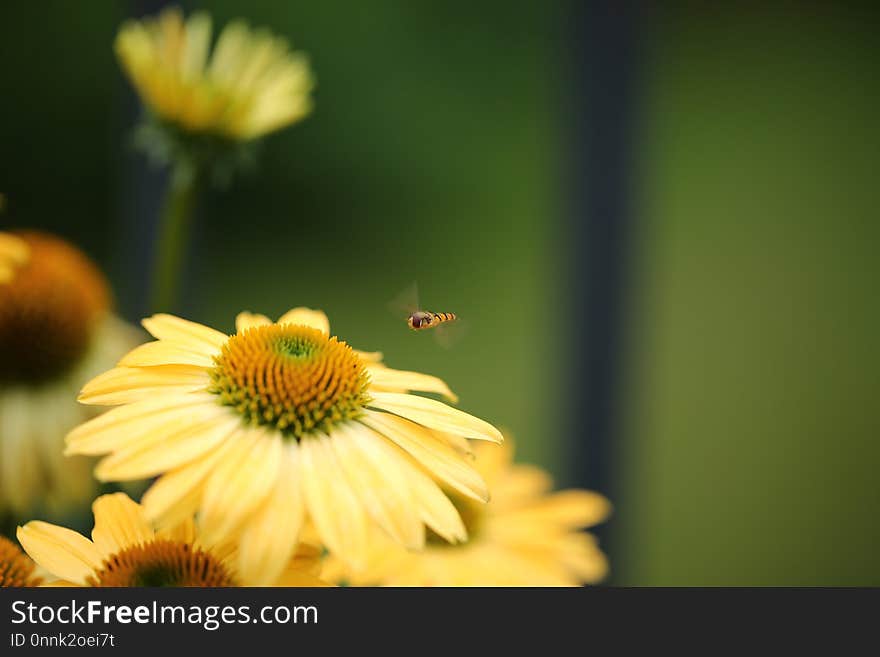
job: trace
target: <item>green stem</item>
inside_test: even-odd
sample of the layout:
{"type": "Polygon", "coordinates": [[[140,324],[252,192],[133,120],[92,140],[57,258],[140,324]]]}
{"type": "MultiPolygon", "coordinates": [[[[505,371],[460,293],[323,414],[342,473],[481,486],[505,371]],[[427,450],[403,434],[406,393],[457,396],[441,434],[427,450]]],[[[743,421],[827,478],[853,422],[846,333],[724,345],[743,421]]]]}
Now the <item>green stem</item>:
{"type": "Polygon", "coordinates": [[[198,171],[196,166],[186,161],[178,161],[172,171],[164,199],[158,237],[155,246],[154,264],[152,273],[151,310],[155,312],[172,312],[179,293],[182,266],[190,238],[192,218],[195,207],[195,200],[198,184],[198,171]]]}

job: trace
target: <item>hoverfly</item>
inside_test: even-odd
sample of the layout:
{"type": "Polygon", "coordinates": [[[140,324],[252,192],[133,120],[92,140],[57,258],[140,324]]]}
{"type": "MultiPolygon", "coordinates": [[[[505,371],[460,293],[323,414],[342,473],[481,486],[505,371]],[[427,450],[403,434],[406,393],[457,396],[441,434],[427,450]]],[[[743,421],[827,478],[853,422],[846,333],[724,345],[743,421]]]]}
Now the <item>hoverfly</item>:
{"type": "Polygon", "coordinates": [[[449,331],[449,325],[460,321],[457,314],[450,312],[435,312],[422,309],[419,304],[417,283],[412,283],[388,305],[390,309],[398,318],[405,315],[407,327],[415,331],[422,331],[428,329],[438,329],[434,334],[438,341],[445,346],[450,346],[452,336],[449,331]]]}

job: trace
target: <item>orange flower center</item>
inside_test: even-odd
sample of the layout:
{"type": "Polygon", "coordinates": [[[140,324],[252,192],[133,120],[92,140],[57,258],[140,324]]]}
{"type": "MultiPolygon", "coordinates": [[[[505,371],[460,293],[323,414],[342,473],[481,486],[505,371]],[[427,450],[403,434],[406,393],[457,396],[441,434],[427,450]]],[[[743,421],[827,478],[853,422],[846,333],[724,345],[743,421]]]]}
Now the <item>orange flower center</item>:
{"type": "Polygon", "coordinates": [[[328,433],[336,424],[358,417],[369,400],[367,393],[368,379],[363,363],[348,345],[313,328],[300,325],[285,324],[254,327],[230,338],[223,348],[211,373],[213,383],[210,391],[218,395],[222,404],[233,407],[249,423],[272,426],[291,438],[297,439],[309,432],[321,430],[328,433]]]}
{"type": "Polygon", "coordinates": [[[0,536],[0,587],[23,587],[38,586],[43,580],[34,576],[35,565],[33,561],[24,554],[12,541],[0,536]]]}
{"type": "Polygon", "coordinates": [[[212,554],[190,544],[170,540],[158,539],[149,542],[129,547],[107,559],[100,570],[88,579],[88,584],[97,587],[220,587],[237,585],[226,566],[212,554]]]}
{"type": "Polygon", "coordinates": [[[43,233],[28,231],[16,234],[29,246],[29,258],[16,269],[10,281],[0,284],[0,382],[41,383],[55,378],[77,364],[89,347],[97,320],[107,311],[110,301],[109,289],[100,271],[83,253],[63,240],[43,233]]]}

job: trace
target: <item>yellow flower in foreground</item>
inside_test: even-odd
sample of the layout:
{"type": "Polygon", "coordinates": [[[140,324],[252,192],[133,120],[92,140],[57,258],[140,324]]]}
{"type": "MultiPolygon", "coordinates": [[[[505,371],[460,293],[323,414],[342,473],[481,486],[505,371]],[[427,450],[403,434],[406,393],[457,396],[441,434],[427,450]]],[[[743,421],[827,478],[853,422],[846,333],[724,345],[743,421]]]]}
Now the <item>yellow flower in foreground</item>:
{"type": "MultiPolygon", "coordinates": [[[[264,583],[250,581],[236,570],[236,547],[229,542],[213,543],[204,539],[191,520],[186,520],[167,530],[156,531],[147,520],[142,507],[122,492],[98,497],[92,506],[95,519],[92,541],[72,530],[40,521],[32,521],[18,528],[18,538],[24,548],[37,564],[59,579],[54,585],[112,587],[215,587],[246,586],[264,583]]],[[[297,554],[284,560],[278,568],[279,575],[268,583],[277,586],[327,586],[316,575],[320,567],[318,549],[302,544],[297,554]]]]}
{"type": "Polygon", "coordinates": [[[169,315],[154,315],[143,324],[158,340],[132,350],[115,368],[88,383],[79,397],[84,403],[122,405],[75,429],[68,437],[68,453],[111,454],[99,463],[95,475],[104,482],[161,476],[142,499],[148,517],[164,526],[196,513],[203,531],[213,540],[240,535],[240,569],[252,580],[269,582],[294,547],[306,518],[310,518],[326,548],[351,564],[362,564],[367,553],[367,529],[372,521],[399,543],[418,550],[425,544],[425,525],[450,541],[464,540],[467,534],[455,507],[428,474],[432,475],[457,492],[481,502],[489,498],[485,484],[466,458],[469,438],[501,442],[503,437],[491,424],[435,400],[407,393],[414,390],[454,397],[444,381],[425,374],[389,369],[381,364],[379,354],[360,353],[330,334],[328,318],[322,312],[296,307],[273,324],[266,316],[240,313],[233,336],[169,315]]]}
{"type": "Polygon", "coordinates": [[[115,49],[122,66],[144,102],[157,117],[190,132],[210,133],[236,140],[251,140],[293,123],[307,115],[311,106],[309,93],[313,85],[307,61],[303,55],[290,52],[286,41],[264,30],[252,30],[241,21],[234,21],[223,29],[211,54],[211,18],[204,12],[193,13],[185,23],[179,8],[166,8],[155,18],[125,22],[117,35],[115,49]]]}
{"type": "Polygon", "coordinates": [[[569,490],[550,493],[551,480],[545,472],[533,466],[512,463],[513,449],[509,441],[500,447],[480,445],[476,450],[477,466],[492,491],[492,501],[479,507],[468,500],[456,500],[471,536],[467,542],[452,546],[438,536],[431,537],[423,552],[408,551],[378,536],[371,542],[371,555],[364,569],[352,569],[333,557],[327,559],[323,575],[328,581],[347,581],[354,585],[424,586],[573,586],[600,581],[607,573],[607,561],[592,535],[578,530],[602,522],[610,512],[610,503],[599,494],[583,490],[569,490]]]}
{"type": "Polygon", "coordinates": [[[89,459],[64,459],[63,455],[64,434],[95,413],[75,403],[76,394],[85,381],[111,365],[136,343],[136,331],[111,314],[109,289],[103,275],[85,255],[67,242],[43,232],[0,232],[0,511],[10,510],[18,514],[44,506],[59,509],[92,499],[94,486],[89,459]]]}
{"type": "Polygon", "coordinates": [[[0,587],[31,587],[40,585],[42,580],[35,575],[36,566],[32,560],[23,553],[16,544],[0,535],[0,587]]]}

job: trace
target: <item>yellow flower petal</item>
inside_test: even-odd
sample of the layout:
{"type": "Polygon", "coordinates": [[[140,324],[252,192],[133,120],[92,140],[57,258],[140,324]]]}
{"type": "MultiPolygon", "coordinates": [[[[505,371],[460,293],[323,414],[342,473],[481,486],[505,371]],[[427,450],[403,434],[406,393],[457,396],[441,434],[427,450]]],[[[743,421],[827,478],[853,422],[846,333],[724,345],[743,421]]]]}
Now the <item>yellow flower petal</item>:
{"type": "Polygon", "coordinates": [[[258,326],[268,325],[272,323],[270,319],[264,315],[260,314],[254,314],[246,311],[238,314],[235,321],[237,333],[241,333],[250,328],[258,326]]]}
{"type": "Polygon", "coordinates": [[[446,383],[437,377],[416,372],[391,369],[381,365],[371,365],[366,368],[370,375],[371,381],[370,389],[379,391],[396,392],[417,391],[434,393],[442,395],[454,403],[458,403],[458,398],[449,388],[446,383]]]}
{"type": "Polygon", "coordinates": [[[321,579],[317,575],[291,568],[283,572],[276,582],[274,586],[285,587],[330,587],[332,585],[321,579]]]}
{"type": "Polygon", "coordinates": [[[189,418],[220,414],[224,409],[217,405],[213,395],[198,393],[164,395],[115,408],[77,427],[67,435],[65,454],[79,454],[96,455],[133,446],[146,439],[157,439],[175,432],[185,425],[189,418]]]}
{"type": "Polygon", "coordinates": [[[294,442],[284,446],[280,469],[274,489],[243,532],[239,549],[239,571],[244,581],[255,586],[270,585],[278,579],[295,550],[304,515],[298,448],[294,442]]]}
{"type": "Polygon", "coordinates": [[[163,527],[186,521],[201,505],[203,485],[214,468],[236,444],[238,437],[232,436],[225,443],[215,450],[169,472],[158,478],[143,496],[141,503],[148,519],[163,527]]]}
{"type": "Polygon", "coordinates": [[[381,453],[384,460],[397,465],[397,470],[404,476],[405,483],[396,484],[406,491],[408,496],[419,510],[420,518],[440,536],[453,543],[466,540],[467,533],[458,512],[453,504],[432,479],[410,461],[399,448],[386,440],[377,440],[370,443],[361,443],[371,447],[372,451],[381,453]]]}
{"type": "Polygon", "coordinates": [[[595,538],[588,534],[580,532],[567,535],[564,539],[563,543],[562,560],[566,567],[570,569],[579,582],[594,583],[601,581],[608,575],[609,569],[608,559],[597,546],[595,538]]]}
{"type": "Polygon", "coordinates": [[[531,502],[523,508],[508,512],[505,516],[512,521],[532,522],[541,522],[566,528],[579,528],[588,527],[599,523],[606,519],[611,512],[611,504],[605,497],[595,492],[583,490],[565,490],[547,496],[531,502]]]}
{"type": "Polygon", "coordinates": [[[120,492],[101,496],[94,501],[92,508],[96,523],[92,532],[92,540],[105,558],[126,548],[152,540],[155,536],[154,531],[147,522],[142,508],[125,494],[120,492]]]}
{"type": "Polygon", "coordinates": [[[192,392],[205,389],[210,383],[210,378],[204,367],[188,365],[164,365],[147,368],[139,368],[117,367],[97,376],[86,384],[80,393],[78,399],[82,403],[98,405],[116,405],[132,403],[155,397],[157,395],[192,392]]]}
{"type": "Polygon", "coordinates": [[[486,440],[500,444],[504,441],[501,433],[490,424],[480,419],[435,400],[408,394],[385,392],[371,392],[372,400],[369,406],[401,416],[430,428],[474,439],[486,440]]]}
{"type": "Polygon", "coordinates": [[[412,549],[421,549],[424,544],[424,527],[409,498],[406,481],[396,462],[384,458],[381,450],[372,450],[372,443],[383,439],[364,426],[356,423],[338,427],[329,443],[332,447],[349,483],[369,514],[397,542],[412,549]]]}
{"type": "Polygon", "coordinates": [[[73,587],[78,588],[83,585],[63,580],[57,580],[55,581],[49,582],[41,584],[41,587],[53,588],[57,587],[60,588],[64,588],[73,587]]]}
{"type": "Polygon", "coordinates": [[[309,514],[327,548],[355,568],[361,567],[365,560],[367,548],[367,517],[364,508],[350,487],[329,443],[330,437],[305,436],[300,444],[303,492],[309,514]]]}
{"type": "Polygon", "coordinates": [[[40,521],[32,521],[17,529],[17,538],[24,549],[37,564],[57,577],[82,585],[86,583],[86,578],[102,565],[102,555],[93,543],[75,531],[40,521]]]}
{"type": "Polygon", "coordinates": [[[141,479],[157,475],[189,462],[218,447],[240,427],[240,420],[220,407],[193,407],[191,417],[185,422],[176,422],[177,430],[158,432],[144,437],[136,443],[115,451],[100,461],[95,470],[95,477],[102,481],[121,481],[141,479]]]}
{"type": "Polygon", "coordinates": [[[310,326],[323,332],[329,335],[330,329],[329,320],[324,312],[303,307],[297,307],[287,312],[278,319],[277,324],[293,324],[310,326]]]}
{"type": "Polygon", "coordinates": [[[420,462],[431,473],[454,489],[465,495],[481,502],[486,502],[489,498],[489,492],[485,483],[475,469],[469,464],[451,447],[439,439],[429,430],[393,414],[368,411],[360,421],[394,442],[420,462]]]}
{"type": "Polygon", "coordinates": [[[497,512],[510,508],[520,507],[531,500],[547,493],[552,488],[552,479],[548,473],[535,466],[519,464],[511,468],[506,475],[491,483],[493,509],[497,512]]]}
{"type": "Polygon", "coordinates": [[[142,324],[147,331],[156,338],[162,340],[173,340],[187,342],[194,348],[205,354],[210,354],[218,352],[228,339],[228,336],[216,330],[203,325],[168,314],[157,314],[143,320],[142,324]]]}
{"type": "Polygon", "coordinates": [[[176,541],[181,543],[192,544],[196,543],[198,538],[198,532],[194,521],[191,516],[184,520],[162,529],[157,532],[158,537],[167,540],[176,541]]]}
{"type": "Polygon", "coordinates": [[[192,349],[191,342],[168,340],[159,340],[141,345],[132,350],[119,361],[118,366],[123,367],[143,367],[167,365],[193,365],[208,368],[214,365],[214,354],[208,354],[192,349]]]}
{"type": "Polygon", "coordinates": [[[281,463],[282,441],[280,434],[261,429],[252,429],[235,437],[236,444],[215,468],[204,488],[200,520],[205,537],[210,542],[218,541],[228,536],[264,502],[276,483],[281,463]]]}

